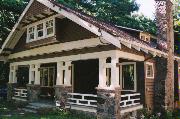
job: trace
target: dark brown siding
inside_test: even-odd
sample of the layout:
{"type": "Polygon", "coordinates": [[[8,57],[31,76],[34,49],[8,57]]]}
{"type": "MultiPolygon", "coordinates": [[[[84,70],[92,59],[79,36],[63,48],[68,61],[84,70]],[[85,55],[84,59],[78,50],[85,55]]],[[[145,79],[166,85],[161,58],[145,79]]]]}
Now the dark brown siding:
{"type": "Polygon", "coordinates": [[[144,68],[144,62],[137,62],[136,65],[137,79],[137,92],[141,94],[141,104],[145,105],[145,82],[144,75],[145,77],[144,68]]]}
{"type": "Polygon", "coordinates": [[[58,19],[57,17],[56,22],[56,36],[57,40],[61,42],[61,43],[65,42],[74,41],[86,39],[97,37],[97,36],[86,29],[77,24],[66,18],[62,19],[58,19]]]}
{"type": "MultiPolygon", "coordinates": [[[[155,82],[155,78],[151,78],[147,78],[146,75],[146,63],[144,66],[145,77],[144,75],[145,79],[145,103],[147,107],[147,109],[152,110],[154,109],[154,90],[155,82]]],[[[150,59],[145,62],[149,62],[153,63],[154,73],[154,77],[156,76],[156,74],[155,61],[152,59],[150,59]]]]}
{"type": "Polygon", "coordinates": [[[30,7],[26,13],[24,17],[25,18],[37,15],[47,10],[49,10],[49,8],[39,2],[38,2],[35,0],[30,7]]]}
{"type": "Polygon", "coordinates": [[[80,40],[93,38],[98,37],[92,33],[84,28],[73,22],[65,18],[66,19],[60,19],[56,18],[56,30],[55,36],[54,36],[47,38],[35,41],[28,43],[26,43],[26,34],[28,33],[24,32],[24,33],[16,45],[13,51],[13,53],[19,52],[30,49],[52,44],[68,42],[80,40]]]}

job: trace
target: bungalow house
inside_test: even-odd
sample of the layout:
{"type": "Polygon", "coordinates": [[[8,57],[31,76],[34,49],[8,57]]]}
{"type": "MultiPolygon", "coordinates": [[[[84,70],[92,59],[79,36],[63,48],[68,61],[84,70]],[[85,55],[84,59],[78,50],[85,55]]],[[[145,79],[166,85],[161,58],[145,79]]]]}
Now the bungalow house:
{"type": "MultiPolygon", "coordinates": [[[[162,42],[157,38],[148,33],[142,31],[109,24],[99,21],[92,17],[51,0],[31,0],[27,6],[4,43],[0,51],[1,59],[10,63],[10,68],[8,88],[8,99],[13,100],[33,102],[45,100],[50,101],[58,100],[71,105],[71,109],[97,113],[98,117],[113,117],[117,114],[116,111],[120,109],[120,115],[124,115],[131,112],[144,108],[152,110],[158,105],[164,105],[164,101],[161,99],[165,85],[164,82],[166,75],[167,66],[166,65],[168,55],[166,51],[167,48],[166,43],[162,42]]],[[[178,63],[180,57],[174,56],[176,67],[175,71],[179,71],[178,70],[178,63]]],[[[176,72],[175,77],[177,80],[179,74],[176,72]]]]}

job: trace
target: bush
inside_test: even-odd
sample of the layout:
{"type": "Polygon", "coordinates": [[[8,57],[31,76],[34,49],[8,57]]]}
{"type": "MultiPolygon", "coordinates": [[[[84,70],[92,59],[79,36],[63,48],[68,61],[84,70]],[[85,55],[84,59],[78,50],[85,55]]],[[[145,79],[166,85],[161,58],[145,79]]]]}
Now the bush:
{"type": "Polygon", "coordinates": [[[175,119],[176,115],[177,115],[175,110],[174,112],[168,111],[156,113],[150,113],[147,109],[143,109],[139,111],[137,116],[139,116],[136,118],[141,119],[175,119]]]}

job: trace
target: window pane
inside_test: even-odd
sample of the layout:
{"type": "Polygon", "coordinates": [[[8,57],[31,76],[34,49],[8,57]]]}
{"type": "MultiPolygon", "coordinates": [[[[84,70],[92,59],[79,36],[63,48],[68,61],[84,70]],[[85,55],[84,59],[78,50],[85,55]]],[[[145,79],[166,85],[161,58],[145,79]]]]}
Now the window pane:
{"type": "Polygon", "coordinates": [[[153,66],[148,64],[146,65],[147,67],[146,71],[147,69],[147,77],[153,77],[153,66]]]}
{"type": "Polygon", "coordinates": [[[43,28],[43,23],[38,25],[37,26],[37,30],[42,30],[43,28]]]}
{"type": "Polygon", "coordinates": [[[49,28],[47,30],[47,35],[53,34],[53,27],[49,28]]]}
{"type": "Polygon", "coordinates": [[[54,26],[53,25],[53,20],[49,20],[51,21],[47,21],[46,24],[46,28],[54,26]]]}
{"type": "Polygon", "coordinates": [[[34,38],[34,33],[30,33],[32,34],[29,34],[29,40],[35,39],[34,38]]]}
{"type": "Polygon", "coordinates": [[[123,65],[122,68],[122,73],[123,85],[123,89],[128,90],[134,90],[134,82],[135,84],[134,80],[135,81],[134,77],[135,79],[134,75],[135,76],[134,72],[135,68],[134,70],[134,65],[132,64],[128,64],[130,65],[123,65]]]}
{"type": "Polygon", "coordinates": [[[43,31],[38,31],[38,37],[42,37],[43,35],[43,31]]]}

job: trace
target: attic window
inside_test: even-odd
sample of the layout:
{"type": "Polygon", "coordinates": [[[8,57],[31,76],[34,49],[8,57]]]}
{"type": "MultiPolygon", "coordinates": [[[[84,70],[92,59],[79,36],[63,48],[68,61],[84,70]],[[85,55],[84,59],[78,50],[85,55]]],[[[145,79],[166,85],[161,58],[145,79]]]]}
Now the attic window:
{"type": "Polygon", "coordinates": [[[39,38],[43,37],[44,32],[43,31],[43,23],[42,23],[38,25],[37,26],[37,37],[39,38]]]}
{"type": "Polygon", "coordinates": [[[46,34],[49,35],[53,34],[54,27],[53,29],[54,24],[53,20],[49,20],[51,21],[47,21],[46,24],[46,34]]]}
{"type": "Polygon", "coordinates": [[[150,36],[148,34],[142,33],[140,35],[140,39],[146,42],[150,42],[150,36]]]}
{"type": "Polygon", "coordinates": [[[43,20],[32,24],[28,26],[27,31],[27,43],[30,42],[38,40],[45,38],[47,38],[53,36],[55,33],[55,19],[53,18],[50,18],[43,20]]]}
{"type": "Polygon", "coordinates": [[[33,26],[34,27],[30,27],[28,30],[28,35],[27,36],[29,40],[34,40],[35,36],[35,27],[33,26]]]}

